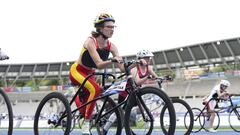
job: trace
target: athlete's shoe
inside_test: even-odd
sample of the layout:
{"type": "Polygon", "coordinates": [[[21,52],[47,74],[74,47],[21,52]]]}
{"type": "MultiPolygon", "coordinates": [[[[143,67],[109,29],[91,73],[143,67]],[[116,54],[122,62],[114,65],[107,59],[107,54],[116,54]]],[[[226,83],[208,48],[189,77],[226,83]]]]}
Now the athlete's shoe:
{"type": "Polygon", "coordinates": [[[210,121],[208,120],[206,120],[204,126],[205,129],[209,129],[211,126],[210,125],[210,121]]]}
{"type": "Polygon", "coordinates": [[[89,121],[85,121],[82,126],[82,135],[91,135],[90,130],[90,122],[89,121]]]}
{"type": "Polygon", "coordinates": [[[218,131],[212,128],[208,128],[210,129],[206,129],[210,132],[214,132],[213,133],[218,131]]]}

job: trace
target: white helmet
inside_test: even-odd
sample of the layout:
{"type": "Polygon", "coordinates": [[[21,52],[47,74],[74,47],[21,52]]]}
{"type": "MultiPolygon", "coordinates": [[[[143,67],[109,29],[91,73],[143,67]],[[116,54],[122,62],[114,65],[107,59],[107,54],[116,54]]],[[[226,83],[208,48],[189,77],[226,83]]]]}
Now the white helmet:
{"type": "Polygon", "coordinates": [[[220,85],[223,85],[229,87],[230,86],[230,82],[227,80],[221,80],[220,83],[220,85]]]}
{"type": "Polygon", "coordinates": [[[136,54],[136,55],[138,59],[141,58],[150,57],[154,56],[153,53],[147,50],[142,50],[140,51],[136,54]]]}

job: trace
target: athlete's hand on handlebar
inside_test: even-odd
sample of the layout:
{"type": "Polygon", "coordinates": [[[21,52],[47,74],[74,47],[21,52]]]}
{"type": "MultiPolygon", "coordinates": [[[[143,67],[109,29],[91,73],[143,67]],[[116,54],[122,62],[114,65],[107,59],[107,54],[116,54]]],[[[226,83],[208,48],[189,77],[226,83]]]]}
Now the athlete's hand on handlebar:
{"type": "Polygon", "coordinates": [[[116,56],[117,57],[110,58],[111,62],[119,63],[123,63],[123,61],[122,57],[116,56]]]}

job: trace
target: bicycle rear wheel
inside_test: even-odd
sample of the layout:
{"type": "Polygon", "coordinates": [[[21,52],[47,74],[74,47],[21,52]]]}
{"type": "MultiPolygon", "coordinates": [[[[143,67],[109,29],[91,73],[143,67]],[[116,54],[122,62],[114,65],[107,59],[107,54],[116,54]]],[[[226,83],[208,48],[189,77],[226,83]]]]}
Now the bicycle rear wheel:
{"type": "Polygon", "coordinates": [[[124,125],[125,125],[126,134],[149,135],[153,133],[159,134],[162,133],[162,132],[160,124],[160,113],[163,108],[163,106],[166,106],[166,110],[168,110],[168,116],[166,116],[166,120],[170,121],[169,122],[169,129],[167,133],[169,135],[173,135],[175,131],[176,122],[175,111],[172,103],[170,98],[161,90],[157,88],[153,87],[145,87],[136,92],[136,97],[135,99],[134,95],[130,95],[128,103],[126,108],[124,125]],[[134,115],[136,120],[133,124],[130,121],[134,115]],[[141,131],[138,130],[141,129],[141,131]]]}
{"type": "Polygon", "coordinates": [[[62,134],[67,135],[70,133],[71,127],[71,117],[72,119],[71,113],[71,109],[68,101],[64,96],[63,94],[57,92],[53,92],[44,97],[43,99],[40,103],[36,111],[34,121],[34,134],[37,135],[53,135],[62,134]],[[62,119],[60,119],[63,115],[66,117],[61,120],[62,119]]]}
{"type": "Polygon", "coordinates": [[[228,118],[230,126],[234,131],[239,132],[240,132],[240,107],[238,106],[234,108],[230,111],[229,116],[229,120],[228,118]]]}
{"type": "Polygon", "coordinates": [[[203,115],[204,114],[200,112],[202,111],[198,108],[192,108],[193,118],[194,116],[194,121],[193,125],[192,132],[195,133],[199,132],[203,127],[205,120],[203,119],[205,119],[203,115]]]}
{"type": "Polygon", "coordinates": [[[12,135],[13,129],[13,114],[11,105],[10,101],[8,97],[4,91],[0,89],[0,134],[12,135]]]}
{"type": "MultiPolygon", "coordinates": [[[[193,126],[193,115],[192,111],[190,107],[184,100],[176,98],[173,98],[172,101],[173,104],[175,109],[176,115],[176,129],[177,129],[181,130],[184,134],[185,135],[189,135],[191,133],[193,126]]],[[[164,112],[166,111],[167,106],[164,106],[162,112],[162,114],[160,120],[162,129],[165,135],[166,133],[167,135],[167,131],[169,127],[165,120],[164,115],[168,113],[164,112]]]]}
{"type": "Polygon", "coordinates": [[[96,105],[95,110],[93,116],[92,122],[93,126],[95,123],[98,134],[99,135],[121,135],[122,129],[122,113],[120,109],[121,108],[117,108],[112,112],[108,114],[106,114],[107,112],[115,107],[116,107],[116,103],[110,98],[109,97],[99,100],[96,101],[96,105]],[[96,119],[99,117],[100,118],[97,122],[96,119]]]}

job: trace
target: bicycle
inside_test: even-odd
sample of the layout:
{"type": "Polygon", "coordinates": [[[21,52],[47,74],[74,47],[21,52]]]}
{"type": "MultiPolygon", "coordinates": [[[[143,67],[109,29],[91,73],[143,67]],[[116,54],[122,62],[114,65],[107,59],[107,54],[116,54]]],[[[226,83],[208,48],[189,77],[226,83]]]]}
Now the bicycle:
{"type": "Polygon", "coordinates": [[[1,89],[0,90],[0,130],[1,128],[0,134],[5,134],[7,133],[8,135],[12,135],[13,129],[13,113],[10,101],[6,93],[1,89]],[[1,129],[3,129],[8,129],[5,131],[1,129]]]}
{"type": "Polygon", "coordinates": [[[204,105],[205,106],[201,109],[197,108],[192,108],[192,109],[194,116],[194,122],[198,122],[199,123],[194,123],[194,126],[196,126],[192,132],[196,133],[203,129],[206,131],[208,131],[208,130],[205,124],[206,124],[207,120],[208,122],[210,118],[210,113],[207,111],[208,107],[208,103],[213,100],[215,100],[217,101],[217,105],[215,108],[213,113],[215,113],[215,117],[213,125],[213,129],[216,130],[219,128],[220,122],[220,118],[219,113],[223,113],[225,112],[229,113],[228,117],[228,121],[232,129],[237,132],[240,132],[240,107],[236,104],[239,104],[240,100],[239,98],[238,101],[233,101],[232,96],[240,96],[237,94],[233,94],[231,95],[230,95],[228,100],[221,98],[214,98],[210,99],[207,103],[203,103],[204,105]],[[223,104],[226,106],[221,106],[219,105],[223,104]]]}
{"type": "MultiPolygon", "coordinates": [[[[52,128],[54,134],[56,131],[60,132],[59,129],[63,129],[64,135],[68,135],[74,128],[75,126],[75,122],[84,117],[80,114],[77,114],[78,110],[93,102],[97,101],[96,104],[97,111],[101,109],[101,113],[105,113],[105,109],[107,108],[116,106],[114,101],[110,98],[104,95],[102,95],[91,101],[87,103],[83,104],[83,106],[76,108],[72,111],[70,105],[72,105],[75,99],[79,95],[83,96],[85,94],[82,89],[84,85],[89,78],[94,75],[103,77],[105,76],[109,76],[109,74],[101,73],[93,73],[95,74],[88,75],[88,76],[78,90],[74,95],[70,102],[69,104],[69,102],[64,95],[58,92],[53,92],[49,94],[45,97],[43,99],[40,103],[35,114],[34,125],[34,131],[35,135],[39,134],[48,127],[52,128]],[[44,128],[42,123],[46,124],[44,128]],[[48,113],[44,115],[43,116],[44,113],[48,113]],[[41,124],[39,122],[43,121],[41,124]],[[73,125],[71,126],[72,121],[73,125]],[[97,108],[102,108],[100,109],[97,108]]],[[[96,123],[101,124],[101,121],[106,121],[106,118],[104,118],[107,114],[101,116],[101,119],[95,117],[95,119],[96,123]]],[[[120,114],[120,110],[116,109],[115,108],[114,113],[116,113],[117,119],[121,122],[120,114]]],[[[121,127],[117,126],[116,133],[121,134],[121,127]]],[[[49,130],[47,134],[51,134],[49,130]]],[[[94,122],[92,118],[91,123],[94,122]]],[[[120,125],[122,125],[120,122],[119,126],[120,125]]]]}
{"type": "MultiPolygon", "coordinates": [[[[139,135],[140,133],[139,131],[133,130],[131,129],[141,129],[141,133],[144,134],[151,134],[153,126],[151,128],[151,123],[148,119],[147,121],[145,117],[141,112],[141,108],[135,103],[133,106],[133,107],[129,113],[130,114],[130,118],[128,121],[129,124],[128,124],[132,134],[137,134],[139,135]]],[[[154,122],[155,128],[157,127],[161,128],[160,123],[160,113],[166,103],[163,100],[159,95],[151,93],[147,93],[141,96],[141,97],[147,107],[149,111],[154,117],[155,124],[154,122]],[[157,120],[157,124],[156,122],[157,120]]],[[[126,108],[127,102],[124,103],[122,108],[124,113],[125,111],[126,113],[126,108]]],[[[161,89],[158,88],[154,90],[157,90],[166,95],[166,93],[161,89]]],[[[155,78],[159,84],[163,83],[157,80],[162,79],[164,78],[155,78]]],[[[165,130],[164,134],[168,134],[167,130],[166,132],[165,130]]],[[[145,86],[141,86],[141,88],[147,87],[145,86]]],[[[153,80],[150,76],[149,79],[151,79],[153,80]]],[[[167,109],[167,106],[164,108],[167,109]]],[[[170,120],[169,118],[168,121],[170,120]]],[[[166,79],[165,77],[164,79],[166,79]]],[[[156,88],[155,86],[154,88],[156,88]]]]}
{"type": "MultiPolygon", "coordinates": [[[[5,92],[1,89],[0,90],[0,134],[5,134],[12,135],[13,129],[13,113],[11,104],[9,98],[5,92]]],[[[10,58],[6,55],[1,53],[1,49],[0,51],[0,60],[6,60],[10,58]]]]}
{"type": "MultiPolygon", "coordinates": [[[[35,115],[34,124],[34,131],[35,135],[42,134],[45,129],[38,126],[45,124],[53,130],[56,131],[63,131],[65,135],[69,134],[74,127],[70,125],[74,118],[78,118],[81,119],[82,117],[76,117],[76,112],[80,109],[91,103],[96,101],[96,108],[91,121],[92,128],[91,129],[95,128],[100,135],[105,134],[115,134],[120,135],[122,131],[123,126],[122,121],[122,116],[124,116],[124,124],[125,130],[127,135],[133,134],[129,124],[130,116],[133,107],[137,105],[139,109],[141,115],[144,121],[149,123],[149,128],[146,134],[149,135],[154,131],[160,132],[154,129],[154,119],[153,115],[149,110],[148,106],[144,102],[143,98],[148,96],[148,94],[152,94],[160,97],[167,107],[169,111],[169,120],[171,125],[170,129],[167,134],[169,135],[173,135],[175,130],[175,125],[176,121],[174,108],[169,97],[165,93],[158,89],[153,87],[147,87],[141,88],[136,86],[130,73],[131,66],[139,62],[134,60],[128,61],[124,60],[124,64],[125,72],[122,76],[126,76],[127,78],[118,82],[113,81],[109,87],[105,87],[104,81],[107,76],[112,76],[115,80],[115,76],[111,74],[101,73],[96,73],[88,75],[69,103],[62,93],[55,92],[51,93],[44,98],[40,103],[38,107],[35,115]],[[86,82],[92,75],[98,75],[102,76],[103,84],[103,93],[98,97],[71,111],[71,106],[77,96],[81,93],[83,87],[86,82]],[[55,120],[50,117],[44,117],[44,121],[39,124],[41,119],[40,118],[42,109],[47,102],[52,99],[57,99],[62,102],[63,109],[56,109],[53,113],[57,116],[55,120]],[[114,102],[111,96],[118,94],[125,90],[128,92],[128,95],[124,101],[118,104],[114,102]],[[125,115],[122,114],[121,106],[126,104],[125,115]],[[110,127],[106,127],[109,129],[104,129],[108,123],[113,123],[109,120],[114,120],[117,122],[114,124],[110,124],[110,127]],[[128,88],[129,89],[125,89],[127,81],[130,84],[128,88]],[[109,118],[113,116],[116,118],[109,118]]],[[[50,113],[44,116],[52,116],[50,113]]]]}
{"type": "MultiPolygon", "coordinates": [[[[183,131],[185,135],[189,135],[191,133],[193,126],[194,119],[193,117],[193,113],[191,109],[191,108],[188,103],[181,99],[177,98],[171,98],[173,104],[175,109],[176,115],[176,129],[177,127],[182,128],[182,127],[184,128],[183,131]],[[183,120],[184,117],[186,117],[187,118],[183,120]]],[[[166,111],[166,107],[164,106],[161,112],[160,119],[161,127],[163,131],[163,133],[167,133],[167,131],[169,127],[169,122],[170,121],[166,120],[166,115],[168,115],[168,112],[164,112],[166,111]]],[[[168,76],[161,78],[156,78],[158,86],[162,89],[162,82],[165,80],[172,80],[172,78],[168,76]]]]}

